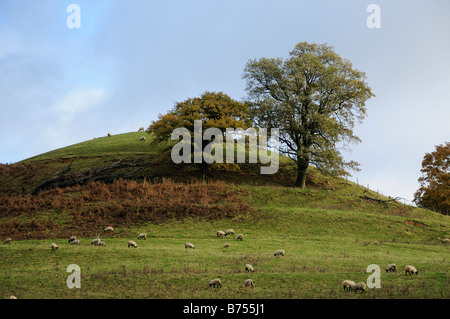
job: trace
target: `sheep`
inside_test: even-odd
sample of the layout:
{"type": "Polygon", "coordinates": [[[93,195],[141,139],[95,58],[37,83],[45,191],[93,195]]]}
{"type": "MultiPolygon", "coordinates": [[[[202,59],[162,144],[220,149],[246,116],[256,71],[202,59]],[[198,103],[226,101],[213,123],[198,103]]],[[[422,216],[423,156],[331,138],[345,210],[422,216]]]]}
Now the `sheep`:
{"type": "Polygon", "coordinates": [[[138,131],[138,132],[143,131],[146,129],[144,127],[140,127],[138,131]]]}
{"type": "Polygon", "coordinates": [[[225,243],[223,246],[224,250],[226,248],[230,248],[231,246],[231,244],[229,243],[225,243]]]}
{"type": "Polygon", "coordinates": [[[106,246],[106,243],[100,240],[94,245],[97,246],[106,246]]]}
{"type": "Polygon", "coordinates": [[[113,135],[110,133],[108,133],[107,136],[110,137],[113,135]]]}
{"type": "Polygon", "coordinates": [[[139,138],[139,141],[146,141],[146,137],[144,136],[143,136],[139,138]]]}
{"type": "Polygon", "coordinates": [[[51,249],[54,250],[58,249],[58,247],[56,243],[52,243],[51,245],[51,249]]]}
{"type": "Polygon", "coordinates": [[[442,240],[442,243],[445,244],[450,244],[450,238],[446,238],[442,240]]]}
{"type": "Polygon", "coordinates": [[[222,285],[221,282],[219,278],[214,278],[214,279],[210,281],[209,286],[210,287],[220,287],[221,289],[222,285]]]}
{"type": "Polygon", "coordinates": [[[3,244],[11,244],[9,243],[13,240],[10,238],[6,238],[3,242],[3,244]]]}
{"type": "Polygon", "coordinates": [[[350,280],[344,280],[342,284],[343,286],[344,291],[350,291],[353,284],[354,286],[355,284],[355,282],[350,280]]]}
{"type": "Polygon", "coordinates": [[[138,240],[142,239],[146,240],[147,234],[146,233],[143,233],[139,234],[137,238],[138,240]]]}
{"type": "Polygon", "coordinates": [[[244,282],[244,287],[249,287],[249,286],[253,287],[253,280],[251,279],[246,279],[244,282]]]}
{"type": "Polygon", "coordinates": [[[75,236],[71,236],[68,240],[69,243],[71,243],[75,240],[77,240],[77,237],[75,236]]]}
{"type": "Polygon", "coordinates": [[[244,236],[242,235],[244,234],[238,234],[236,238],[236,240],[238,240],[242,241],[244,236]]]}
{"type": "Polygon", "coordinates": [[[387,265],[386,272],[390,272],[392,271],[396,272],[396,264],[394,263],[387,265]]]}
{"type": "Polygon", "coordinates": [[[195,246],[191,243],[187,242],[185,245],[186,250],[188,248],[195,249],[195,246]]]}
{"type": "Polygon", "coordinates": [[[69,243],[72,245],[79,245],[80,244],[80,240],[76,239],[72,241],[69,243]]]}
{"type": "Polygon", "coordinates": [[[134,241],[130,241],[132,240],[128,241],[128,248],[132,247],[137,248],[138,246],[136,242],[134,241]]]}
{"type": "Polygon", "coordinates": [[[96,238],[91,241],[91,245],[96,245],[99,241],[100,243],[101,239],[97,237],[98,238],[96,238]]]}
{"type": "Polygon", "coordinates": [[[232,229],[227,229],[225,233],[225,236],[234,234],[234,230],[232,229]]]}
{"type": "Polygon", "coordinates": [[[11,299],[17,299],[17,297],[13,295],[12,295],[8,298],[11,299]]]}
{"type": "Polygon", "coordinates": [[[358,290],[361,290],[361,292],[365,292],[365,290],[367,287],[367,286],[364,282],[361,282],[351,285],[351,290],[355,291],[356,294],[358,290]]]}
{"type": "Polygon", "coordinates": [[[226,236],[226,233],[221,230],[217,230],[216,235],[217,233],[217,237],[221,237],[226,236]]]}
{"type": "Polygon", "coordinates": [[[414,266],[410,265],[407,265],[405,268],[405,274],[406,276],[409,272],[410,275],[416,274],[417,276],[418,272],[417,270],[414,266]]]}
{"type": "Polygon", "coordinates": [[[274,255],[275,257],[279,257],[280,255],[283,256],[285,255],[285,251],[281,249],[276,251],[275,251],[274,255]]]}
{"type": "Polygon", "coordinates": [[[248,264],[245,265],[245,270],[248,272],[254,272],[254,269],[252,265],[248,264]]]}
{"type": "Polygon", "coordinates": [[[113,232],[114,231],[113,227],[109,226],[105,228],[104,231],[105,232],[113,232]]]}

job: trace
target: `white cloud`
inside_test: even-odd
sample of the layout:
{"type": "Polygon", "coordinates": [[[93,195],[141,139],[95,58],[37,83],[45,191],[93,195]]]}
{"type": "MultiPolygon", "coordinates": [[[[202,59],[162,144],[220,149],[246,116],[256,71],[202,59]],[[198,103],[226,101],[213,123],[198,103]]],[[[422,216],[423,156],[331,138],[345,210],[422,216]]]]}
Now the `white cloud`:
{"type": "Polygon", "coordinates": [[[92,109],[99,105],[104,101],[106,96],[104,90],[98,89],[91,89],[87,90],[75,90],[71,91],[52,107],[53,111],[60,113],[60,120],[65,123],[70,122],[76,115],[92,109]]]}

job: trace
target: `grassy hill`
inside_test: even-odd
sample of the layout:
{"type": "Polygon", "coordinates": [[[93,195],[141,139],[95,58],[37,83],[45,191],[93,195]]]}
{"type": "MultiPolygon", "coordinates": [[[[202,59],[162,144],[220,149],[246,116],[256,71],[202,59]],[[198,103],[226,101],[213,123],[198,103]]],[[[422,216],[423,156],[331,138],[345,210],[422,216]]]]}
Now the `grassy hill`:
{"type": "MultiPolygon", "coordinates": [[[[311,167],[309,171],[307,190],[290,187],[296,175],[289,160],[283,157],[279,172],[272,176],[261,176],[257,165],[243,165],[239,171],[230,172],[218,167],[210,171],[211,183],[195,183],[195,172],[189,168],[159,161],[157,156],[165,149],[138,140],[144,133],[127,133],[110,137],[98,138],[40,155],[15,164],[0,166],[0,239],[11,237],[13,242],[0,246],[0,299],[14,295],[21,298],[277,298],[287,299],[308,298],[429,298],[446,299],[450,298],[448,248],[439,241],[450,235],[450,222],[448,217],[426,210],[404,205],[384,197],[344,179],[325,176],[311,167]],[[55,175],[72,162],[70,173],[74,175],[110,165],[120,159],[127,163],[150,163],[131,181],[117,181],[107,184],[98,182],[69,188],[45,190],[34,197],[26,193],[30,190],[55,175]],[[371,263],[381,267],[381,288],[368,289],[364,294],[342,291],[343,279],[366,282],[369,275],[366,270],[371,263]],[[81,269],[81,289],[68,289],[66,267],[77,263],[81,269]],[[408,263],[420,270],[418,276],[406,276],[403,270],[408,263]],[[216,230],[235,229],[234,237],[217,238],[216,230]],[[219,277],[224,285],[221,289],[208,288],[209,280],[219,277]],[[98,234],[105,243],[105,247],[90,246],[90,242],[98,234]],[[79,246],[70,246],[66,240],[72,235],[77,235],[81,242],[79,246]],[[391,262],[397,263],[398,272],[386,273],[383,269],[391,262]],[[243,281],[248,278],[254,279],[255,288],[243,288],[243,281]],[[279,258],[272,256],[276,249],[285,249],[286,255],[279,258]],[[138,249],[127,248],[128,239],[137,241],[138,249]],[[252,264],[256,272],[248,274],[244,268],[247,263],[252,264]],[[183,247],[186,242],[192,242],[197,248],[189,251],[183,247]],[[137,235],[142,232],[149,234],[147,240],[137,240],[137,235]],[[103,233],[105,226],[114,226],[114,233],[103,233]],[[244,241],[236,241],[236,233],[244,234],[244,241]],[[54,251],[49,248],[54,241],[60,248],[54,251]],[[229,249],[221,248],[226,241],[232,244],[229,249]]],[[[135,171],[134,167],[123,170],[135,171]]]]}

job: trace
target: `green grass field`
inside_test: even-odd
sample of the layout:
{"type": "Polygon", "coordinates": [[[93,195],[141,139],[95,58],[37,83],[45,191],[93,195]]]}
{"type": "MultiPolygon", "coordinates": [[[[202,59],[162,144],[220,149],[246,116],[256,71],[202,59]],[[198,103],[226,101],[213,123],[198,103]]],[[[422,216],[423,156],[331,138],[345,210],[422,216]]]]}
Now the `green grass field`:
{"type": "MultiPolygon", "coordinates": [[[[153,298],[176,299],[301,299],[305,298],[352,299],[380,298],[407,299],[446,299],[450,298],[449,279],[449,246],[443,245],[440,240],[450,235],[450,218],[427,210],[403,205],[395,201],[384,204],[357,197],[368,192],[361,187],[345,180],[326,177],[312,170],[312,180],[325,187],[302,189],[274,185],[230,184],[230,187],[241,190],[241,199],[252,207],[254,213],[210,221],[199,218],[170,219],[158,224],[151,223],[117,226],[113,233],[99,233],[107,247],[90,246],[91,237],[80,237],[80,246],[70,246],[67,240],[72,234],[69,228],[66,237],[35,239],[14,239],[10,245],[0,245],[0,299],[14,295],[19,299],[82,298],[102,299],[153,298]],[[365,293],[343,292],[342,281],[346,279],[365,282],[370,274],[365,271],[372,263],[381,267],[381,288],[367,289],[365,293]],[[81,288],[68,289],[67,284],[67,266],[77,264],[81,269],[81,288]],[[216,230],[235,229],[233,237],[217,238],[216,230]],[[406,276],[403,268],[408,264],[414,265],[419,271],[418,275],[406,276]],[[208,284],[215,277],[222,279],[221,289],[210,288],[208,284]],[[387,274],[384,269],[388,263],[396,263],[399,271],[387,274]],[[254,288],[244,288],[243,283],[246,278],[254,279],[254,288]],[[272,254],[278,249],[284,249],[287,255],[277,258],[272,254]],[[128,240],[135,240],[139,247],[135,249],[126,247],[128,240]],[[250,274],[245,272],[246,263],[252,264],[256,272],[250,274]],[[147,232],[147,240],[137,240],[137,234],[147,232]],[[185,242],[192,242],[197,249],[184,249],[185,242]],[[244,234],[244,241],[236,241],[236,233],[244,234]],[[60,249],[52,251],[50,245],[55,241],[60,249]],[[232,243],[229,249],[221,248],[226,241],[232,243]]],[[[147,144],[136,142],[136,149],[129,144],[143,133],[130,133],[122,135],[93,140],[28,159],[27,163],[55,164],[51,172],[62,166],[61,158],[78,158],[87,157],[86,161],[107,155],[112,159],[155,152],[147,144]]],[[[69,218],[69,213],[62,211],[38,212],[62,224],[69,218]]],[[[23,215],[13,217],[1,215],[0,223],[15,218],[19,226],[32,217],[23,215]]]]}

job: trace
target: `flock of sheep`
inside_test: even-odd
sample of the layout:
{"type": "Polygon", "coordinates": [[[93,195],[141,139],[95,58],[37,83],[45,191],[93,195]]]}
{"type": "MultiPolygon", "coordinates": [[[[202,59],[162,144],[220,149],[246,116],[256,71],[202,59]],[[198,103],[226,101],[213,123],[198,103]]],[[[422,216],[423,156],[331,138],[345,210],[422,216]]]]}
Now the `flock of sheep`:
{"type": "MultiPolygon", "coordinates": [[[[368,286],[363,282],[356,283],[351,280],[344,280],[342,284],[344,291],[353,291],[356,293],[359,291],[364,292],[368,286]]],[[[224,237],[234,235],[234,229],[228,229],[225,232],[218,229],[216,233],[217,237],[224,237]]],[[[405,275],[418,275],[418,271],[413,265],[407,265],[405,268],[405,275]]],[[[209,287],[221,288],[222,284],[220,278],[215,278],[209,282],[209,287]]],[[[97,237],[92,240],[90,244],[96,246],[106,246],[105,242],[101,241],[97,233],[97,237]]],[[[72,236],[68,239],[69,245],[79,245],[80,241],[76,236],[72,236]]],[[[397,272],[397,265],[393,263],[386,266],[386,272],[397,272]]],[[[254,287],[253,280],[249,278],[244,281],[244,287],[254,287]]],[[[255,271],[251,264],[246,264],[244,269],[248,274],[255,271]]],[[[130,239],[127,244],[128,248],[137,248],[138,246],[136,242],[130,239]]],[[[275,257],[285,256],[285,250],[280,249],[274,252],[275,257]]],[[[147,233],[140,233],[137,237],[138,240],[147,240],[147,233]]],[[[186,242],[185,245],[185,249],[195,249],[194,243],[186,242]]],[[[241,241],[245,238],[241,232],[236,237],[236,241],[241,241]]],[[[102,231],[107,232],[113,232],[115,228],[108,226],[102,231]]],[[[51,243],[50,248],[53,250],[57,250],[59,246],[55,243],[51,243]]],[[[444,244],[449,244],[450,240],[448,237],[440,241],[444,244]]],[[[231,247],[231,243],[228,242],[223,245],[223,249],[227,249],[231,247]]],[[[3,241],[3,244],[10,244],[13,239],[8,238],[3,241]]]]}

